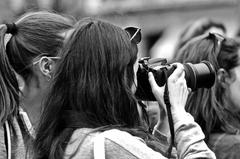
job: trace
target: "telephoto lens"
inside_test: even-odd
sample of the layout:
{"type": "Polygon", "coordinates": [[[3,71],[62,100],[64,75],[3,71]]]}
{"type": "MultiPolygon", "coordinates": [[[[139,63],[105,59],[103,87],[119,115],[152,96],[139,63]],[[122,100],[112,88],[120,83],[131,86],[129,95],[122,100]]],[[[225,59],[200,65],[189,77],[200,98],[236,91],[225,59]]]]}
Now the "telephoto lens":
{"type": "MultiPolygon", "coordinates": [[[[139,68],[137,73],[137,77],[138,83],[137,90],[135,94],[138,99],[141,100],[150,101],[154,101],[156,100],[151,90],[151,87],[148,80],[148,72],[152,72],[155,78],[156,82],[160,87],[164,85],[165,84],[167,79],[173,72],[176,68],[175,64],[171,65],[167,64],[165,59],[164,62],[157,60],[151,60],[148,58],[144,58],[139,61],[139,68]]],[[[216,71],[215,70],[211,63],[207,61],[203,61],[197,64],[187,63],[183,63],[185,73],[185,77],[187,84],[188,87],[192,89],[192,91],[196,90],[199,88],[208,88],[212,87],[215,82],[216,71]]]]}
{"type": "Polygon", "coordinates": [[[197,64],[195,64],[187,63],[183,64],[185,72],[185,77],[187,84],[187,86],[193,90],[193,91],[199,88],[209,88],[213,86],[215,82],[215,77],[216,73],[214,68],[210,62],[206,61],[203,61],[197,64]]]}

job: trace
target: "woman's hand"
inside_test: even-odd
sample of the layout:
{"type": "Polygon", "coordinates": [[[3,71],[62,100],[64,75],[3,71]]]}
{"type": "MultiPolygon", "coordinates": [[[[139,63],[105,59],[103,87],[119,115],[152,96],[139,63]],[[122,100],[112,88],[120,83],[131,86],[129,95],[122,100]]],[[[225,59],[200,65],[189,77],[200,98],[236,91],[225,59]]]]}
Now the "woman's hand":
{"type": "MultiPolygon", "coordinates": [[[[177,63],[173,64],[177,66],[177,67],[171,75],[169,76],[168,81],[169,98],[171,105],[172,112],[176,112],[180,110],[184,110],[188,95],[189,91],[189,90],[187,87],[185,77],[184,79],[185,74],[184,69],[182,64],[177,63]]],[[[159,103],[160,105],[164,105],[162,109],[166,109],[164,107],[165,105],[163,99],[163,87],[159,87],[156,82],[152,73],[150,71],[149,76],[149,80],[152,90],[153,93],[156,99],[159,103]]]]}
{"type": "Polygon", "coordinates": [[[188,96],[190,89],[188,89],[186,84],[185,75],[184,69],[182,64],[177,63],[173,65],[176,65],[177,67],[171,75],[169,76],[168,81],[169,101],[170,99],[172,113],[179,111],[180,111],[184,110],[185,112],[185,107],[188,96]]]}

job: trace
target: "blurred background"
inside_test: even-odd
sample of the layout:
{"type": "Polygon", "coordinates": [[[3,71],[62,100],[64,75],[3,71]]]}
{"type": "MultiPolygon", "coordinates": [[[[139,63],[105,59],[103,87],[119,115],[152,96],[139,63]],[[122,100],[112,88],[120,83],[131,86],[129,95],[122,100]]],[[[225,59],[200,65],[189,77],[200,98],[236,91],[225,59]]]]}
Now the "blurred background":
{"type": "Polygon", "coordinates": [[[142,56],[163,57],[171,59],[180,34],[186,25],[198,19],[204,18],[208,18],[219,21],[225,25],[227,30],[227,35],[231,37],[235,36],[240,27],[240,0],[0,0],[0,19],[1,23],[12,22],[22,14],[28,11],[43,10],[47,10],[65,14],[69,14],[73,16],[77,19],[88,16],[100,18],[123,27],[132,26],[136,26],[142,29],[142,33],[143,37],[142,42],[140,45],[140,52],[142,56]]]}

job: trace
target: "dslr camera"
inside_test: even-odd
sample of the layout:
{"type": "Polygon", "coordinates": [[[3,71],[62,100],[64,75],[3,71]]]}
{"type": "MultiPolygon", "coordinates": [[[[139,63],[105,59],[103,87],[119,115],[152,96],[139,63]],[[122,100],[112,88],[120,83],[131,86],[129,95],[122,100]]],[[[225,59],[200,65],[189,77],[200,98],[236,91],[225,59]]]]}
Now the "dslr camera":
{"type": "MultiPolygon", "coordinates": [[[[154,58],[152,59],[148,57],[144,57],[139,60],[139,67],[137,73],[137,78],[138,84],[137,89],[135,94],[138,99],[148,101],[154,101],[156,100],[152,92],[151,87],[148,80],[148,73],[151,72],[153,73],[155,79],[157,84],[161,87],[162,86],[166,83],[167,78],[173,73],[176,68],[176,65],[172,64],[174,65],[167,64],[167,60],[164,58],[154,58]]],[[[212,87],[215,81],[215,77],[216,73],[214,68],[210,62],[206,61],[203,61],[197,64],[187,63],[183,63],[185,73],[185,77],[186,81],[188,87],[192,89],[193,91],[199,88],[208,88],[212,87]]]]}

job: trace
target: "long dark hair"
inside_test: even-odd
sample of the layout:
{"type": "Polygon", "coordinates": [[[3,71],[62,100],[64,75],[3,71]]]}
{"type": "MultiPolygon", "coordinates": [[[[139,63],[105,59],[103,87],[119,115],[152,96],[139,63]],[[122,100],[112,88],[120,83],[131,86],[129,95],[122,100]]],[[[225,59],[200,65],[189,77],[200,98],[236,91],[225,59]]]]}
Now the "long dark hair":
{"type": "Polygon", "coordinates": [[[74,130],[80,128],[94,128],[105,127],[97,131],[102,131],[113,128],[134,129],[140,127],[141,123],[137,108],[137,102],[132,92],[132,86],[134,83],[134,73],[133,66],[136,61],[138,52],[136,44],[132,43],[127,33],[122,29],[109,23],[94,19],[88,18],[82,20],[76,25],[75,30],[69,39],[60,55],[62,59],[56,69],[56,74],[53,82],[52,89],[47,99],[45,109],[42,116],[35,143],[36,158],[62,158],[66,144],[68,143],[69,138],[74,130]]]}
{"type": "MultiPolygon", "coordinates": [[[[228,132],[228,126],[233,126],[230,128],[237,128],[236,124],[240,122],[240,118],[230,110],[230,103],[227,103],[226,96],[226,90],[217,78],[212,88],[208,89],[204,89],[202,88],[190,94],[186,106],[186,110],[194,116],[195,120],[201,127],[206,136],[206,140],[208,140],[210,134],[214,132],[228,132]]],[[[229,38],[225,38],[221,43],[221,45],[217,45],[220,39],[217,38],[218,34],[210,34],[208,35],[203,35],[195,38],[190,41],[180,50],[175,59],[176,61],[186,63],[184,62],[198,63],[204,60],[207,60],[211,62],[215,68],[217,70],[221,68],[225,69],[228,74],[231,75],[230,70],[235,67],[239,65],[239,56],[238,54],[240,46],[238,42],[233,39],[229,38]]]]}
{"type": "Polygon", "coordinates": [[[4,36],[7,30],[7,26],[3,24],[1,25],[0,26],[0,125],[2,126],[5,121],[10,120],[16,115],[18,111],[19,101],[19,92],[18,83],[13,69],[10,64],[7,56],[5,50],[5,45],[4,40],[5,42],[5,36],[4,36]]]}
{"type": "Polygon", "coordinates": [[[22,16],[15,22],[16,30],[17,30],[15,34],[13,34],[6,47],[6,50],[10,63],[16,72],[23,77],[26,82],[24,83],[28,84],[28,80],[34,75],[31,65],[32,66],[33,59],[43,54],[46,56],[56,56],[58,52],[61,48],[63,44],[64,38],[61,33],[72,28],[75,21],[73,18],[46,11],[40,11],[36,12],[31,12],[27,13],[22,16]]]}

